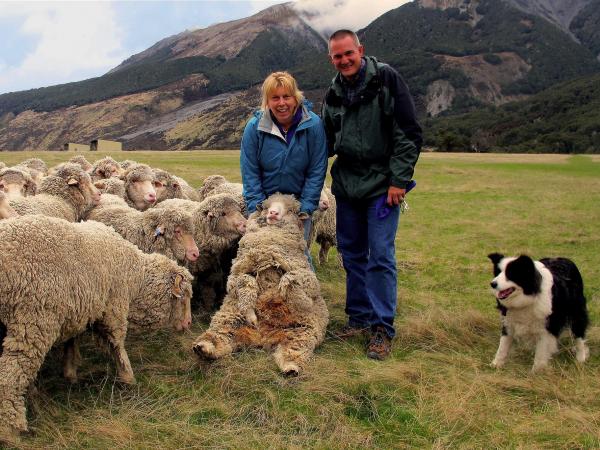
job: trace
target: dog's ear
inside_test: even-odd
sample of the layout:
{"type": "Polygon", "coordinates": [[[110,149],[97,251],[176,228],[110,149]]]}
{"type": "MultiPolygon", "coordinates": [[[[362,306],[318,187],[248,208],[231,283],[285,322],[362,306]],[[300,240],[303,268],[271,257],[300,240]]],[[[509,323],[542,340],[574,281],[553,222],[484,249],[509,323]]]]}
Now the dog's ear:
{"type": "Polygon", "coordinates": [[[510,262],[506,268],[506,277],[517,284],[522,288],[525,295],[531,295],[539,293],[541,290],[541,275],[537,269],[533,260],[528,255],[521,255],[515,260],[510,262]]]}
{"type": "Polygon", "coordinates": [[[494,266],[493,270],[494,276],[497,276],[500,272],[499,264],[502,259],[505,258],[503,254],[496,253],[492,253],[488,255],[488,257],[492,262],[494,266]]]}

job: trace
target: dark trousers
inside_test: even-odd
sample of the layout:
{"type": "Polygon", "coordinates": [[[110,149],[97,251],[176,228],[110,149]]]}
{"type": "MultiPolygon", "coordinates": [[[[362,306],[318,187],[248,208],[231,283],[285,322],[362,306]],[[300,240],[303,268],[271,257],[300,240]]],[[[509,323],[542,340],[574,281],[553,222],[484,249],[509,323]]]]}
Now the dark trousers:
{"type": "Polygon", "coordinates": [[[377,217],[375,205],[377,199],[354,201],[338,198],[336,214],[337,241],[338,249],[341,253],[346,276],[346,311],[349,325],[356,327],[370,327],[383,326],[390,337],[396,335],[393,325],[397,302],[397,276],[395,252],[395,238],[400,216],[400,207],[392,207],[389,215],[382,219],[377,217]]]}

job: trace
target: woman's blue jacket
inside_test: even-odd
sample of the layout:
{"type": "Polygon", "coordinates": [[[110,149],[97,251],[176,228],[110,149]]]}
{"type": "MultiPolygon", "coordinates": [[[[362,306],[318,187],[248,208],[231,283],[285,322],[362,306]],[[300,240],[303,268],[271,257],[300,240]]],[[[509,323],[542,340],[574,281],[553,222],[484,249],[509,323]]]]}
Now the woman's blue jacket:
{"type": "Polygon", "coordinates": [[[310,214],[317,208],[327,169],[327,145],[323,126],[320,118],[309,109],[309,105],[306,101],[302,106],[303,111],[302,118],[291,140],[288,144],[268,112],[257,111],[246,125],[242,139],[240,161],[243,186],[243,193],[249,214],[254,212],[258,204],[275,192],[295,195],[301,204],[301,211],[310,214]]]}

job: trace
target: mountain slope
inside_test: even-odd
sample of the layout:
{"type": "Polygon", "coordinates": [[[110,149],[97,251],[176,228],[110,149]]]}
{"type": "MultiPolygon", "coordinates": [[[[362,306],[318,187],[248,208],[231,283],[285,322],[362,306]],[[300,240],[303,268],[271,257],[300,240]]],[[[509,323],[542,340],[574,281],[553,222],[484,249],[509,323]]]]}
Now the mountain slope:
{"type": "Polygon", "coordinates": [[[427,144],[446,151],[492,151],[515,152],[572,153],[600,153],[600,74],[594,74],[552,87],[524,101],[507,104],[500,107],[490,107],[467,114],[430,120],[425,123],[427,144]]]}

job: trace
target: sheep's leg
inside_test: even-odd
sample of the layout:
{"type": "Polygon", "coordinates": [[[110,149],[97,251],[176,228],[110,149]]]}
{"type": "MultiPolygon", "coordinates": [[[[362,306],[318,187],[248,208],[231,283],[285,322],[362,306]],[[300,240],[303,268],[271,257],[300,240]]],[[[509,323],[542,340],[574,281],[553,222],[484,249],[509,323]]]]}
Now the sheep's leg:
{"type": "Polygon", "coordinates": [[[215,360],[228,355],[239,349],[241,345],[237,339],[237,334],[239,329],[246,325],[246,318],[242,312],[233,304],[235,301],[229,296],[227,296],[221,309],[214,314],[209,329],[197,338],[192,347],[193,351],[202,359],[215,360]]]}
{"type": "Polygon", "coordinates": [[[12,325],[7,323],[3,346],[3,352],[0,358],[0,442],[13,443],[18,439],[18,433],[27,431],[26,413],[24,396],[29,386],[34,380],[47,354],[58,335],[58,326],[54,327],[52,323],[47,322],[45,330],[57,330],[46,334],[39,333],[39,327],[30,327],[25,324],[12,325]]]}
{"type": "Polygon", "coordinates": [[[78,380],[77,370],[81,359],[79,348],[78,339],[74,337],[65,342],[64,346],[63,367],[63,377],[71,383],[76,383],[78,380]]]}
{"type": "Polygon", "coordinates": [[[110,352],[113,357],[116,364],[117,374],[118,380],[126,384],[135,384],[136,382],[128,355],[125,348],[125,340],[127,329],[127,322],[113,319],[114,323],[107,320],[101,324],[96,323],[94,329],[100,337],[106,341],[110,352]]]}
{"type": "Polygon", "coordinates": [[[308,327],[302,328],[298,327],[291,330],[286,330],[287,339],[277,346],[273,354],[276,363],[283,374],[287,376],[298,376],[311,357],[319,341],[317,330],[312,327],[308,327]]]}
{"type": "Polygon", "coordinates": [[[238,308],[244,315],[246,319],[246,322],[254,326],[257,326],[257,319],[255,311],[255,308],[258,297],[259,288],[255,277],[248,274],[244,274],[237,276],[231,276],[229,280],[228,279],[227,289],[230,294],[238,300],[238,308]]]}
{"type": "Polygon", "coordinates": [[[319,261],[320,265],[324,264],[328,261],[328,257],[329,251],[331,247],[331,243],[328,241],[323,241],[320,246],[319,255],[319,261]]]}

